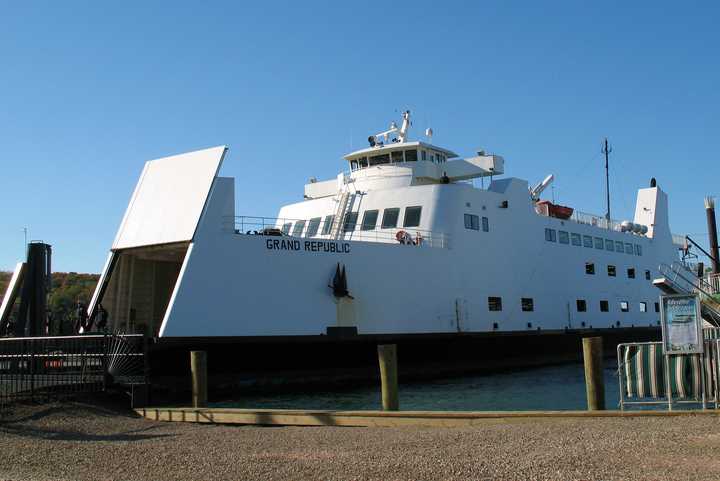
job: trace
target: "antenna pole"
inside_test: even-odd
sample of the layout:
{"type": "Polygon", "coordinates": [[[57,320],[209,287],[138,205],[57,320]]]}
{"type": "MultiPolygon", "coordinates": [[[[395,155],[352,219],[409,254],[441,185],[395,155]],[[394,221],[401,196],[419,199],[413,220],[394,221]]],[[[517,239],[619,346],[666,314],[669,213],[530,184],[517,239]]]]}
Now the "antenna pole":
{"type": "Polygon", "coordinates": [[[605,138],[603,147],[601,151],[605,156],[605,162],[606,184],[606,193],[607,211],[606,213],[607,227],[610,228],[611,217],[610,210],[610,201],[609,178],[609,153],[612,152],[612,148],[609,147],[607,138],[605,138]]]}

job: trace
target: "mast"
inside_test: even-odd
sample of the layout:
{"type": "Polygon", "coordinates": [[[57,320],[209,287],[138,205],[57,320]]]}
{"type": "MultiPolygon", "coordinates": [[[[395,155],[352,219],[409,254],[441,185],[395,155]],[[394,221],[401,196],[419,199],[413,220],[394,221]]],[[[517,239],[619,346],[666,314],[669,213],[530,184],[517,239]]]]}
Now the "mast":
{"type": "Polygon", "coordinates": [[[607,210],[606,212],[607,228],[610,228],[611,217],[610,210],[610,202],[609,179],[609,153],[612,152],[612,148],[609,148],[607,136],[604,140],[604,145],[601,151],[605,156],[605,162],[606,184],[606,196],[607,210]]]}

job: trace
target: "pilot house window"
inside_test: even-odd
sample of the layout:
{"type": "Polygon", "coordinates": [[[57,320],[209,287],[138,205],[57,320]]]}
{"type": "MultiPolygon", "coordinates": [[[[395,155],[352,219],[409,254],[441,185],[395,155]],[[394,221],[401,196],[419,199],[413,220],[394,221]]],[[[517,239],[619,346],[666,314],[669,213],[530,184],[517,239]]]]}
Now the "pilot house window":
{"type": "Polygon", "coordinates": [[[392,152],[391,153],[391,158],[393,163],[396,163],[403,162],[403,151],[394,151],[392,152]]]}
{"type": "Polygon", "coordinates": [[[406,162],[417,161],[418,157],[417,154],[417,150],[406,150],[405,153],[405,160],[406,162]]]}
{"type": "Polygon", "coordinates": [[[382,228],[393,228],[397,227],[400,208],[388,208],[384,210],[382,221],[382,228]]]}
{"type": "Polygon", "coordinates": [[[420,225],[421,211],[421,206],[414,206],[408,207],[405,210],[404,224],[402,225],[405,227],[417,227],[420,225]]]}
{"type": "Polygon", "coordinates": [[[372,166],[382,164],[386,164],[390,163],[390,155],[388,154],[380,154],[382,155],[371,156],[369,159],[369,165],[372,166]]]}
{"type": "Polygon", "coordinates": [[[368,230],[374,230],[376,226],[379,210],[369,210],[365,211],[361,227],[361,230],[367,231],[368,230]]]}

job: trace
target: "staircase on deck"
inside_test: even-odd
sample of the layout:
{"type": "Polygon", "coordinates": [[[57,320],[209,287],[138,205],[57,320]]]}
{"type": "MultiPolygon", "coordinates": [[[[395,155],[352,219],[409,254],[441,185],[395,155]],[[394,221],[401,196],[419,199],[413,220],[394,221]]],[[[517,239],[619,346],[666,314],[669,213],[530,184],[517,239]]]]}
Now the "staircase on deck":
{"type": "Polygon", "coordinates": [[[665,294],[698,294],[701,304],[701,315],[704,320],[716,327],[720,327],[720,303],[716,298],[718,295],[718,290],[703,278],[699,277],[686,266],[678,262],[673,262],[671,265],[661,264],[659,268],[662,277],[653,280],[653,284],[665,294]]]}

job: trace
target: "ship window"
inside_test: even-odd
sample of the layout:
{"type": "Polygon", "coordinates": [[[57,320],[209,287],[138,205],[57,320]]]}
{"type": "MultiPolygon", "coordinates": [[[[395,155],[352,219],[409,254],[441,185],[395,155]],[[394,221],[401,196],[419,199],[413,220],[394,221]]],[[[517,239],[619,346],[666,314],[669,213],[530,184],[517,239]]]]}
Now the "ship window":
{"type": "Polygon", "coordinates": [[[645,278],[646,280],[650,280],[651,278],[651,271],[649,270],[645,270],[645,278]]]}
{"type": "Polygon", "coordinates": [[[488,217],[482,217],[482,228],[483,232],[489,232],[489,221],[488,217]]]}
{"type": "Polygon", "coordinates": [[[613,265],[608,265],[607,268],[607,272],[608,276],[615,277],[616,277],[616,267],[613,265]]]}
{"type": "Polygon", "coordinates": [[[629,254],[633,254],[633,244],[629,243],[625,243],[625,253],[629,254]]]}
{"type": "Polygon", "coordinates": [[[358,163],[360,168],[364,168],[368,167],[368,164],[367,157],[362,157],[358,159],[358,163]]]}
{"type": "Polygon", "coordinates": [[[358,169],[358,164],[357,160],[351,160],[350,163],[351,170],[353,170],[353,171],[358,169]]]}
{"type": "Polygon", "coordinates": [[[488,309],[491,311],[501,311],[502,309],[502,301],[501,297],[488,297],[488,309]]]}
{"type": "Polygon", "coordinates": [[[375,229],[377,222],[378,215],[379,211],[377,210],[369,210],[365,212],[363,218],[361,229],[365,231],[375,229]]]}
{"type": "Polygon", "coordinates": [[[626,301],[620,301],[620,310],[623,312],[629,312],[629,303],[626,301]]]}
{"type": "Polygon", "coordinates": [[[406,150],[405,153],[405,160],[406,162],[417,161],[417,150],[406,150]]]}
{"type": "Polygon", "coordinates": [[[422,208],[419,206],[414,206],[412,207],[406,207],[405,212],[404,222],[403,227],[417,227],[420,225],[421,211],[422,208]]]}
{"type": "Polygon", "coordinates": [[[530,312],[534,311],[534,302],[533,298],[521,298],[521,307],[522,311],[526,312],[530,312]]]}
{"type": "Polygon", "coordinates": [[[322,235],[327,235],[330,233],[331,229],[334,219],[334,215],[329,215],[325,217],[324,224],[322,230],[322,235]]]}
{"type": "Polygon", "coordinates": [[[586,262],[585,266],[586,272],[586,274],[590,275],[594,275],[595,273],[595,268],[594,263],[592,263],[586,262]]]}
{"type": "Polygon", "coordinates": [[[424,150],[422,150],[421,153],[421,160],[425,161],[426,159],[427,161],[427,152],[424,150]]]}
{"type": "Polygon", "coordinates": [[[592,248],[593,246],[593,240],[592,236],[588,236],[586,235],[584,236],[583,237],[583,243],[584,247],[592,248]]]}
{"type": "Polygon", "coordinates": [[[596,237],[594,239],[594,244],[596,249],[602,250],[604,246],[604,241],[602,238],[596,237]]]}
{"type": "Polygon", "coordinates": [[[302,236],[302,234],[304,230],[306,222],[305,220],[300,220],[296,222],[292,232],[292,235],[298,237],[302,236]]]}
{"type": "Polygon", "coordinates": [[[469,214],[464,214],[464,224],[466,229],[469,229],[479,231],[479,218],[477,215],[469,214]]]}
{"type": "Polygon", "coordinates": [[[388,154],[382,154],[378,155],[369,157],[369,165],[371,166],[383,164],[388,164],[390,161],[390,155],[388,154]]]}
{"type": "Polygon", "coordinates": [[[655,311],[657,314],[660,310],[659,302],[655,302],[654,305],[655,311]]]}
{"type": "Polygon", "coordinates": [[[585,312],[587,311],[587,307],[586,300],[582,299],[577,299],[576,302],[577,311],[580,312],[585,312]]]}
{"type": "Polygon", "coordinates": [[[393,228],[397,227],[400,208],[388,208],[384,210],[382,221],[382,228],[393,228]]]}
{"type": "Polygon", "coordinates": [[[403,151],[393,151],[391,154],[391,158],[393,163],[403,162],[403,151]]]}
{"type": "Polygon", "coordinates": [[[430,156],[430,161],[434,163],[435,163],[435,157],[433,153],[431,153],[430,156]]]}
{"type": "Polygon", "coordinates": [[[321,220],[321,217],[311,218],[308,224],[308,228],[306,233],[306,237],[315,237],[317,234],[321,220]]]}
{"type": "Polygon", "coordinates": [[[610,251],[614,251],[614,243],[612,240],[606,239],[605,242],[605,250],[610,251]]]}
{"type": "Polygon", "coordinates": [[[291,229],[292,223],[293,222],[289,222],[284,224],[283,223],[282,230],[281,228],[283,234],[288,235],[291,229]]]}
{"type": "Polygon", "coordinates": [[[343,224],[343,232],[349,232],[355,230],[358,216],[358,212],[347,212],[345,216],[343,224]]]}
{"type": "Polygon", "coordinates": [[[619,253],[623,253],[624,251],[623,242],[619,241],[615,241],[615,250],[619,253]]]}
{"type": "Polygon", "coordinates": [[[645,302],[640,302],[639,305],[640,312],[647,312],[647,303],[645,302]]]}
{"type": "Polygon", "coordinates": [[[627,270],[627,274],[628,278],[633,279],[635,278],[635,269],[633,268],[628,268],[627,270]]]}
{"type": "Polygon", "coordinates": [[[635,254],[639,256],[643,255],[642,254],[642,249],[641,245],[636,244],[635,247],[635,254]]]}
{"type": "Polygon", "coordinates": [[[495,322],[493,324],[493,329],[495,330],[499,328],[499,323],[495,322]]]}
{"type": "Polygon", "coordinates": [[[555,229],[545,228],[545,240],[551,242],[555,242],[556,240],[556,233],[555,229]]]}
{"type": "Polygon", "coordinates": [[[606,300],[600,300],[600,311],[603,312],[608,312],[609,310],[609,302],[606,300]]]}
{"type": "Polygon", "coordinates": [[[558,231],[558,237],[559,243],[564,244],[569,244],[569,233],[566,231],[559,230],[561,231],[558,231]]]}
{"type": "Polygon", "coordinates": [[[577,246],[581,246],[581,238],[580,234],[575,233],[571,233],[571,241],[572,245],[577,246]]]}

